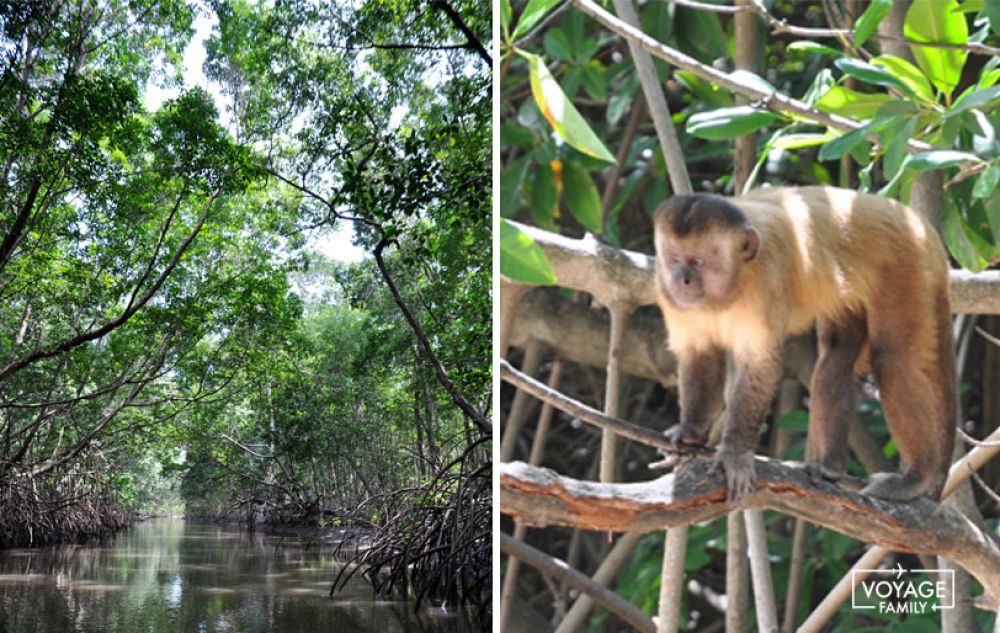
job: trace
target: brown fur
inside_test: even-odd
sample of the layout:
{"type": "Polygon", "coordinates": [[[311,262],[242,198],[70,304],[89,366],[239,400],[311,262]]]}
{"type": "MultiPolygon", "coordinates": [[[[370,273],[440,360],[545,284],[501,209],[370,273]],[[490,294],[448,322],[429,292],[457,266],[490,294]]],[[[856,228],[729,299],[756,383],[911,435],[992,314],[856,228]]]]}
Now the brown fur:
{"type": "Polygon", "coordinates": [[[871,368],[879,385],[888,424],[907,467],[905,474],[874,477],[866,490],[879,497],[905,499],[921,495],[938,498],[945,479],[953,443],[956,390],[948,292],[948,259],[936,231],[920,214],[895,201],[830,187],[760,188],[745,196],[729,200],[705,195],[674,197],[663,204],[656,217],[656,285],[672,348],[680,359],[682,424],[668,431],[671,439],[688,442],[705,437],[712,407],[704,400],[719,397],[718,350],[731,350],[737,366],[718,463],[725,470],[731,499],[753,490],[752,462],[747,463],[780,376],[780,349],[786,338],[817,326],[820,354],[812,386],[812,419],[816,423],[821,475],[834,479],[844,472],[847,436],[855,405],[854,373],[871,368]],[[704,286],[704,296],[686,294],[690,277],[695,288],[704,286]]]}

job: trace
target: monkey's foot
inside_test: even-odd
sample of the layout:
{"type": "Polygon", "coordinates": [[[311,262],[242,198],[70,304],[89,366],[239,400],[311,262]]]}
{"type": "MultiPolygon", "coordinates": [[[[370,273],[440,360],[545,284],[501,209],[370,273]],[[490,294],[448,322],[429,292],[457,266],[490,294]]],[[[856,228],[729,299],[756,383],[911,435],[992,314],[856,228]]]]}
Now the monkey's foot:
{"type": "Polygon", "coordinates": [[[868,485],[863,488],[861,493],[882,499],[897,501],[906,501],[915,499],[919,497],[928,497],[936,501],[940,495],[941,486],[922,479],[912,471],[907,471],[902,475],[894,473],[876,473],[870,477],[868,485]]]}
{"type": "Polygon", "coordinates": [[[683,424],[678,424],[664,431],[664,436],[668,442],[677,446],[704,446],[707,442],[707,433],[683,424]]]}
{"type": "Polygon", "coordinates": [[[805,465],[805,469],[808,474],[813,485],[817,485],[822,482],[838,483],[845,477],[846,473],[844,469],[834,467],[820,463],[809,463],[805,465]]]}
{"type": "Polygon", "coordinates": [[[756,476],[754,466],[754,456],[752,452],[732,453],[722,449],[716,453],[711,471],[723,470],[725,476],[727,495],[727,502],[734,503],[756,490],[756,476]]]}

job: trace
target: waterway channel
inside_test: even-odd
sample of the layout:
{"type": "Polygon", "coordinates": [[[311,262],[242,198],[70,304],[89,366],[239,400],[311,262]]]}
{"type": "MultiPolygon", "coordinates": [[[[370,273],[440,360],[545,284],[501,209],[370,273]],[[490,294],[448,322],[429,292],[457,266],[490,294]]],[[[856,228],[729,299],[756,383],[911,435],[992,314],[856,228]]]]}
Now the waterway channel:
{"type": "Polygon", "coordinates": [[[0,550],[0,633],[80,633],[101,632],[130,633],[293,633],[312,632],[393,633],[467,633],[472,631],[465,616],[434,607],[415,613],[409,602],[376,600],[368,583],[357,576],[331,599],[328,589],[338,568],[331,555],[331,546],[315,538],[248,534],[232,527],[191,523],[178,519],[160,519],[141,523],[106,545],[0,550]]]}

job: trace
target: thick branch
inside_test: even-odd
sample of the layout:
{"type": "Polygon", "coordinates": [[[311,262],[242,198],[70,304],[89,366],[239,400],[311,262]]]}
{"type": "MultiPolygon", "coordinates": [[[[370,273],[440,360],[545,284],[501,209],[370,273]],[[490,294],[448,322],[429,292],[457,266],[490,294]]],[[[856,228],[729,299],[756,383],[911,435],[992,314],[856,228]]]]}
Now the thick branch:
{"type": "Polygon", "coordinates": [[[443,0],[438,0],[434,2],[434,6],[444,11],[452,22],[463,34],[467,39],[467,43],[466,47],[476,52],[486,63],[490,67],[492,67],[492,58],[487,51],[485,47],[479,40],[455,9],[447,2],[443,0]]]}
{"type": "MultiPolygon", "coordinates": [[[[523,349],[531,339],[545,343],[558,357],[583,365],[602,368],[606,366],[610,323],[606,311],[597,310],[562,297],[555,288],[537,288],[527,294],[516,308],[516,316],[511,327],[509,344],[523,349]]],[[[633,315],[625,332],[621,352],[622,370],[629,374],[657,380],[666,386],[676,384],[676,357],[667,349],[663,319],[650,313],[633,315]]],[[[501,290],[502,304],[508,299],[501,290]]]]}
{"type": "MultiPolygon", "coordinates": [[[[538,243],[553,265],[559,286],[589,292],[601,303],[606,305],[615,300],[636,305],[650,305],[656,303],[653,279],[654,261],[652,257],[635,252],[615,249],[602,244],[589,235],[581,239],[570,238],[534,227],[514,223],[538,243]]],[[[1000,314],[1000,271],[993,270],[976,273],[954,269],[950,274],[950,298],[952,313],[989,314],[1000,314]]]]}
{"type": "MultiPolygon", "coordinates": [[[[649,482],[617,484],[580,481],[519,462],[500,464],[500,510],[533,526],[559,525],[601,531],[628,532],[649,532],[718,518],[736,509],[755,508],[774,509],[835,531],[898,551],[942,555],[958,563],[978,579],[989,596],[1000,596],[1000,543],[957,510],[925,499],[907,502],[888,502],[845,490],[824,482],[814,486],[803,465],[756,457],[757,490],[735,505],[725,503],[725,481],[721,472],[712,472],[709,460],[693,460],[677,471],[649,482]]],[[[985,604],[996,604],[996,599],[988,599],[985,604]]]]}
{"type": "Polygon", "coordinates": [[[458,390],[448,375],[433,348],[424,330],[402,297],[386,265],[382,254],[387,242],[383,232],[383,237],[373,250],[373,254],[383,279],[389,289],[394,301],[413,331],[436,373],[439,382],[449,395],[451,399],[475,424],[482,436],[486,437],[491,435],[492,429],[484,414],[473,406],[458,390]]]}

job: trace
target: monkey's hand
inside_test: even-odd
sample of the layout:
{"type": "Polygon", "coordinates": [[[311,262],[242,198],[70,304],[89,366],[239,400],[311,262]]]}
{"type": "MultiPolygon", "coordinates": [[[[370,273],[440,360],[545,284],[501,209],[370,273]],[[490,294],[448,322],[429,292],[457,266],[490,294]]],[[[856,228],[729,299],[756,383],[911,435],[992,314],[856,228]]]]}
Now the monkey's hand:
{"type": "Polygon", "coordinates": [[[680,447],[689,446],[704,446],[707,441],[707,433],[687,424],[677,424],[664,431],[664,435],[668,442],[680,447]]]}
{"type": "Polygon", "coordinates": [[[756,490],[756,476],[754,466],[754,454],[750,451],[734,452],[722,447],[715,455],[711,471],[715,472],[721,469],[725,475],[727,494],[727,502],[734,503],[756,490]]]}

